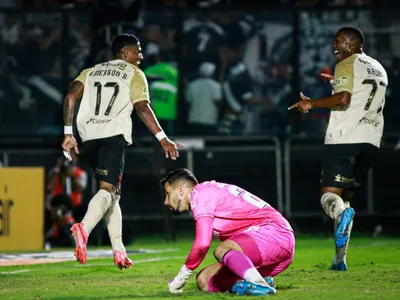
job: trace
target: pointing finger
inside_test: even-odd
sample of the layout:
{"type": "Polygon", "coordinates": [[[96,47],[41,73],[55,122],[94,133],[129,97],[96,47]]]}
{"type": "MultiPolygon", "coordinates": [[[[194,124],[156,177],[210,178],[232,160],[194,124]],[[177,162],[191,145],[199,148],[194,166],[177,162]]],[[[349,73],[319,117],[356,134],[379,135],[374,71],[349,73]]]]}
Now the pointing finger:
{"type": "Polygon", "coordinates": [[[299,106],[299,105],[300,104],[296,103],[294,104],[287,109],[290,110],[299,106]]]}
{"type": "Polygon", "coordinates": [[[330,74],[324,73],[322,73],[319,75],[329,80],[334,78],[334,76],[330,74]]]}

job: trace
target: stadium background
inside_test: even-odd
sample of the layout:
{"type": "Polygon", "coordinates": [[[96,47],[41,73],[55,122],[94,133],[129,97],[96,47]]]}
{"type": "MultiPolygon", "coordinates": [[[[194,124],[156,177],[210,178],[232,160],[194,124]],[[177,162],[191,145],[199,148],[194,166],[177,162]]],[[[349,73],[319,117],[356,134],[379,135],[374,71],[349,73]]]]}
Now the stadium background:
{"type": "MultiPolygon", "coordinates": [[[[163,194],[158,185],[159,178],[172,168],[185,167],[192,169],[200,180],[213,179],[237,184],[266,200],[288,217],[298,232],[331,232],[331,223],[324,215],[319,204],[319,175],[323,136],[329,114],[327,110],[313,110],[307,115],[287,111],[288,104],[297,101],[300,90],[312,98],[331,93],[330,86],[319,77],[320,71],[333,70],[335,63],[332,47],[334,34],[338,28],[349,25],[360,27],[366,36],[365,52],[378,59],[386,69],[390,79],[385,108],[385,129],[382,155],[353,204],[357,214],[356,230],[370,234],[381,224],[385,233],[397,234],[400,205],[396,195],[398,181],[399,155],[395,150],[400,130],[398,97],[400,38],[400,10],[391,8],[389,1],[276,1],[246,1],[245,9],[242,1],[210,1],[211,8],[202,8],[200,4],[207,1],[179,1],[138,1],[76,1],[64,1],[63,6],[45,6],[46,1],[36,1],[38,7],[23,6],[0,9],[1,42],[0,47],[0,159],[2,167],[42,167],[47,175],[61,153],[60,146],[62,135],[62,100],[69,83],[84,68],[109,58],[107,47],[113,35],[123,32],[135,33],[141,39],[145,60],[142,66],[144,70],[153,63],[150,59],[157,53],[178,72],[177,88],[176,117],[165,123],[173,137],[186,145],[178,161],[174,162],[165,160],[156,141],[143,126],[138,118],[134,116],[134,145],[127,154],[121,204],[124,217],[124,238],[128,243],[137,235],[165,234],[168,239],[175,239],[175,233],[192,232],[193,224],[189,214],[173,219],[163,207],[163,194]],[[228,40],[234,48],[243,45],[245,50],[243,60],[249,70],[251,87],[255,97],[265,100],[262,105],[246,108],[243,131],[236,134],[193,137],[187,125],[188,107],[185,95],[186,86],[197,77],[196,71],[202,57],[215,58],[216,47],[228,40]],[[214,35],[205,51],[192,43],[199,33],[192,30],[200,23],[207,27],[207,33],[214,35]],[[223,29],[223,34],[215,34],[215,24],[223,29]]],[[[96,182],[89,173],[89,183],[84,193],[82,211],[97,188],[96,182]]],[[[20,202],[44,206],[45,199],[32,199],[27,189],[20,202]]],[[[99,225],[93,242],[99,244],[108,243],[103,227],[99,225]]],[[[15,179],[22,190],[30,184],[20,179],[15,179]]],[[[32,222],[44,224],[40,214],[32,222]]],[[[46,178],[40,187],[45,194],[46,178]]],[[[225,81],[222,71],[217,81],[225,81]]],[[[7,218],[13,218],[12,207],[7,218]]],[[[3,224],[5,209],[1,210],[3,224]]]]}

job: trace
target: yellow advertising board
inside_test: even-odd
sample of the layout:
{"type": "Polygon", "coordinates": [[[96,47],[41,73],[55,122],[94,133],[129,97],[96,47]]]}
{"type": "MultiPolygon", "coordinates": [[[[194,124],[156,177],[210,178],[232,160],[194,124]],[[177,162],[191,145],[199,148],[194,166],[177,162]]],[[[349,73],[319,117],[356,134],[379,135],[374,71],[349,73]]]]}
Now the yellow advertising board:
{"type": "Polygon", "coordinates": [[[34,250],[43,249],[44,239],[44,168],[0,168],[0,251],[8,250],[34,250]]]}

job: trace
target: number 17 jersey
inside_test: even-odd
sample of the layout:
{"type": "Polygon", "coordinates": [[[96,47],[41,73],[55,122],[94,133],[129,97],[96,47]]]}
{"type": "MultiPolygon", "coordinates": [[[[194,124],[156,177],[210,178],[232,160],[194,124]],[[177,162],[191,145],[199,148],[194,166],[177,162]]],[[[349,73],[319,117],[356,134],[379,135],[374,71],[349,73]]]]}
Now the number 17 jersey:
{"type": "Polygon", "coordinates": [[[338,63],[335,68],[334,79],[334,92],[337,93],[344,91],[351,93],[351,99],[349,105],[332,109],[325,138],[325,144],[335,144],[368,143],[380,148],[384,124],[383,110],[385,102],[385,94],[388,83],[387,73],[381,64],[376,60],[363,53],[361,54],[355,54],[338,63]]]}
{"type": "Polygon", "coordinates": [[[133,110],[133,105],[140,101],[145,101],[149,102],[148,84],[144,74],[139,68],[122,60],[117,59],[96,65],[91,68],[83,70],[75,80],[84,83],[84,90],[77,118],[77,128],[80,136],[83,142],[90,140],[105,138],[119,135],[123,135],[128,144],[132,144],[132,127],[131,114],[133,110]]]}

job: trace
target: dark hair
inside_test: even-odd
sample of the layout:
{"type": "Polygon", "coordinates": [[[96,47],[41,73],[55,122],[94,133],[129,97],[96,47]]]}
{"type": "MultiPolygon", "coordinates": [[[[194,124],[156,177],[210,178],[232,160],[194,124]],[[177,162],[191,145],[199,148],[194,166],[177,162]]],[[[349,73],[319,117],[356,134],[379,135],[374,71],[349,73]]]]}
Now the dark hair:
{"type": "Polygon", "coordinates": [[[123,47],[130,45],[136,45],[138,42],[139,44],[139,40],[135,35],[129,34],[121,34],[119,35],[114,37],[111,46],[111,51],[113,55],[114,56],[115,56],[120,52],[123,47]]]}
{"type": "Polygon", "coordinates": [[[357,28],[353,27],[342,27],[344,28],[339,29],[337,33],[343,33],[344,35],[356,40],[361,44],[362,46],[365,40],[365,37],[361,30],[357,28]]]}
{"type": "Polygon", "coordinates": [[[176,169],[167,174],[164,178],[160,180],[160,183],[163,188],[167,182],[171,185],[172,185],[178,181],[183,180],[184,180],[188,181],[194,185],[198,184],[198,181],[192,172],[187,169],[183,168],[179,168],[181,169],[176,169]]]}

